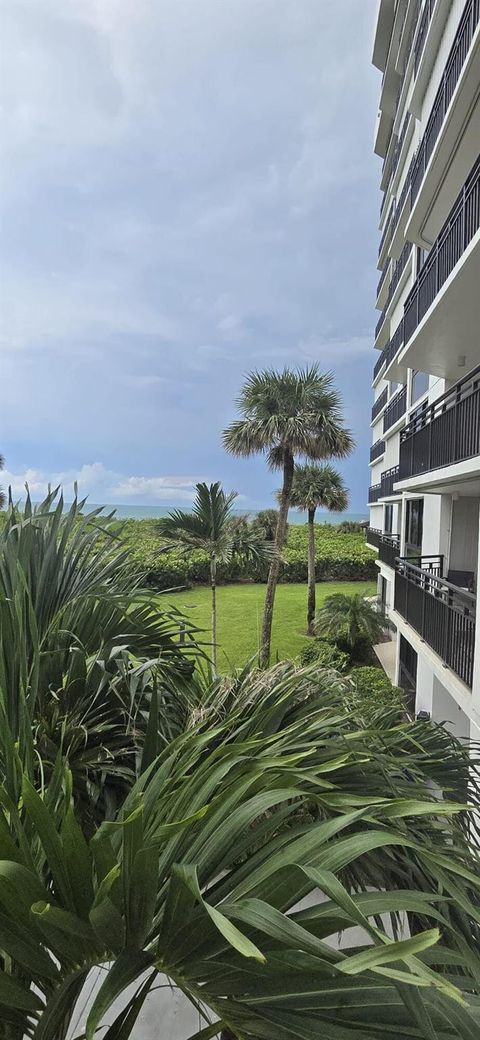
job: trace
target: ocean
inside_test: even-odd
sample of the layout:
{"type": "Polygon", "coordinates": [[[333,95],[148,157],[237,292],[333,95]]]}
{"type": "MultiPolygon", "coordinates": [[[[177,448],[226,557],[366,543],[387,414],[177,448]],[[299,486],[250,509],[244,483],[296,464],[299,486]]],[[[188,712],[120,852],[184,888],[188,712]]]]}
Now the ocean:
{"type": "MultiPolygon", "coordinates": [[[[152,505],[108,504],[104,506],[105,513],[115,510],[117,516],[122,519],[133,519],[160,518],[166,516],[175,506],[164,507],[152,505]]],[[[347,520],[363,522],[368,519],[367,513],[330,513],[318,510],[316,516],[316,523],[330,523],[337,524],[347,520]]],[[[306,522],[306,513],[291,509],[289,515],[289,522],[293,524],[301,524],[306,522]]],[[[255,516],[260,510],[237,509],[232,511],[239,515],[255,516]]],[[[100,507],[88,501],[86,508],[94,509],[100,507]]],[[[176,508],[188,509],[188,505],[184,505],[176,508]]]]}

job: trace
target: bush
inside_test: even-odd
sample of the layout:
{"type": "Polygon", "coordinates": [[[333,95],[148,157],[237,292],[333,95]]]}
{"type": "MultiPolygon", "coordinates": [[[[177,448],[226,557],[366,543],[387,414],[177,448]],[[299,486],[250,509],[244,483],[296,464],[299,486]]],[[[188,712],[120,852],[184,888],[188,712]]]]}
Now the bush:
{"type": "MultiPolygon", "coordinates": [[[[123,530],[135,567],[144,574],[146,583],[160,591],[169,588],[209,583],[209,563],[207,554],[201,551],[186,553],[177,550],[162,552],[162,541],[158,532],[158,524],[155,519],[133,520],[124,521],[123,530]]],[[[366,547],[363,534],[339,534],[334,524],[315,525],[316,541],[316,580],[375,580],[377,575],[375,563],[375,552],[366,547]]],[[[283,553],[280,581],[305,583],[307,579],[307,525],[290,525],[287,546],[283,553]]],[[[245,580],[265,583],[268,571],[268,564],[252,561],[243,565],[238,559],[218,568],[218,583],[245,580]]]]}
{"type": "Polygon", "coordinates": [[[306,665],[317,662],[320,667],[331,668],[341,672],[345,672],[349,662],[349,655],[343,652],[335,645],[324,640],[315,639],[311,639],[301,652],[301,664],[306,665]]]}
{"type": "Polygon", "coordinates": [[[394,685],[380,667],[370,666],[363,666],[350,669],[349,677],[354,687],[354,697],[357,703],[361,703],[362,708],[370,710],[377,710],[381,708],[395,708],[404,712],[405,708],[403,691],[394,685]]]}
{"type": "Polygon", "coordinates": [[[364,536],[365,534],[366,523],[359,521],[342,521],[336,528],[338,532],[343,534],[362,533],[364,536]]]}

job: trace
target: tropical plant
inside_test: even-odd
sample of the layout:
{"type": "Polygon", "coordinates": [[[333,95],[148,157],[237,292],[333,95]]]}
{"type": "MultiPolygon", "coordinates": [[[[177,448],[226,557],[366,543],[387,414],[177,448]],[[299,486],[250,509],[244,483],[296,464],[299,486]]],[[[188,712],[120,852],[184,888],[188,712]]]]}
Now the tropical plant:
{"type": "Polygon", "coordinates": [[[87,1022],[76,1037],[93,1040],[101,1026],[103,1040],[128,1040],[146,998],[162,973],[192,1001],[206,1023],[195,1040],[208,1040],[224,1029],[235,1037],[256,1040],[316,1040],[320,1034],[336,1040],[391,1036],[400,1040],[473,1040],[478,1031],[480,887],[475,839],[479,792],[477,763],[444,729],[428,723],[392,723],[386,711],[376,716],[367,731],[344,706],[344,681],[314,670],[280,666],[268,672],[254,672],[202,689],[202,710],[192,707],[190,727],[150,762],[113,823],[103,824],[89,842],[84,838],[73,814],[69,770],[59,761],[47,787],[36,791],[16,758],[15,787],[0,791],[0,1016],[7,1040],[64,1040],[75,1009],[84,1002],[87,977],[100,964],[103,980],[89,1004],[87,1022]],[[338,943],[338,932],[357,927],[356,946],[338,943]],[[470,780],[472,811],[455,800],[470,780]],[[297,904],[310,895],[307,909],[297,904]]]}
{"type": "Polygon", "coordinates": [[[308,518],[308,587],[307,610],[307,634],[313,635],[316,607],[316,569],[315,516],[317,507],[338,513],[344,511],[348,505],[348,492],[338,471],[329,462],[322,465],[308,463],[295,466],[291,497],[291,506],[307,512],[308,518]]]}
{"type": "Polygon", "coordinates": [[[301,654],[301,661],[302,665],[306,665],[316,663],[318,667],[332,668],[340,672],[345,672],[349,664],[349,654],[342,651],[335,644],[319,639],[312,639],[303,648],[301,654]]]}
{"type": "Polygon", "coordinates": [[[369,666],[352,667],[349,674],[349,678],[353,684],[353,698],[355,705],[355,709],[364,712],[377,712],[383,708],[392,709],[397,708],[399,712],[405,714],[405,699],[404,692],[398,687],[394,686],[381,667],[369,666]]]}
{"type": "Polygon", "coordinates": [[[187,552],[200,549],[208,554],[210,564],[212,643],[212,666],[215,674],[217,665],[217,567],[219,562],[227,562],[236,556],[245,559],[264,559],[272,553],[265,542],[253,533],[244,518],[236,518],[232,513],[232,506],[237,496],[236,492],[225,494],[219,482],[212,484],[200,483],[196,484],[196,497],[190,512],[176,509],[159,521],[158,527],[159,535],[169,543],[163,551],[176,546],[187,552]]]}
{"type": "Polygon", "coordinates": [[[381,642],[391,625],[389,620],[379,606],[376,600],[373,602],[368,598],[359,594],[349,596],[342,593],[337,593],[327,598],[322,609],[318,612],[315,624],[315,630],[317,635],[324,638],[333,640],[338,644],[349,648],[353,657],[358,646],[365,642],[370,649],[375,643],[381,642]]]}
{"type": "Polygon", "coordinates": [[[275,541],[275,553],[271,560],[267,583],[261,640],[260,663],[263,668],[269,664],[274,601],[280,568],[281,553],[284,548],[296,456],[314,460],[348,455],[352,450],[353,442],[349,431],[344,428],[340,408],[339,394],[334,387],[332,374],[320,372],[317,364],[307,368],[293,371],[286,368],[280,373],[269,369],[251,374],[242,389],[238,402],[241,418],[231,423],[224,432],[223,439],[226,450],[236,456],[245,457],[260,453],[266,454],[269,468],[282,471],[283,481],[279,499],[279,510],[275,541]]]}
{"type": "MultiPolygon", "coordinates": [[[[4,509],[6,502],[6,496],[4,491],[2,487],[0,487],[0,510],[4,509]]],[[[0,470],[4,470],[5,461],[3,455],[0,454],[0,470]]]]}
{"type": "Polygon", "coordinates": [[[267,541],[274,542],[278,521],[278,510],[272,508],[268,508],[263,510],[258,511],[251,523],[252,529],[255,531],[267,541]]]}
{"type": "Polygon", "coordinates": [[[368,522],[361,521],[345,520],[336,525],[337,532],[343,534],[358,534],[365,533],[365,529],[368,525],[368,522]]]}
{"type": "Polygon", "coordinates": [[[111,517],[103,517],[99,509],[84,513],[85,503],[76,499],[66,513],[61,495],[54,491],[41,503],[33,507],[28,493],[23,511],[10,502],[0,533],[0,769],[10,782],[16,768],[11,757],[11,745],[19,746],[22,767],[33,782],[40,771],[47,782],[59,753],[67,756],[72,775],[75,806],[86,830],[92,830],[96,821],[113,815],[134,781],[146,731],[151,702],[167,702],[170,685],[191,674],[197,649],[194,639],[195,630],[175,608],[163,609],[159,600],[144,592],[132,573],[127,550],[122,541],[121,526],[111,517]],[[180,632],[190,634],[186,647],[180,647],[180,632]]]}

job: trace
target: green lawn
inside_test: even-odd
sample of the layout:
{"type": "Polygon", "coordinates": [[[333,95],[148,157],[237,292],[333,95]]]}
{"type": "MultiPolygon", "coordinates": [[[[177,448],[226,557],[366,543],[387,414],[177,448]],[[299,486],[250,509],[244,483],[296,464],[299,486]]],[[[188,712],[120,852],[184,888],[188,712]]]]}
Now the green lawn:
{"type": "MultiPolygon", "coordinates": [[[[219,645],[218,666],[220,671],[227,671],[234,667],[242,666],[258,649],[265,589],[264,585],[237,584],[220,587],[217,592],[218,614],[218,641],[219,645]]],[[[305,634],[307,589],[305,584],[280,584],[277,589],[272,640],[272,663],[277,659],[295,658],[307,641],[305,634]]],[[[210,588],[196,587],[190,590],[164,594],[166,599],[189,616],[193,622],[209,634],[211,630],[210,614],[211,596],[210,588]]],[[[349,594],[358,593],[374,596],[376,588],[373,582],[323,582],[317,585],[317,607],[321,606],[327,596],[339,591],[349,594]]]]}

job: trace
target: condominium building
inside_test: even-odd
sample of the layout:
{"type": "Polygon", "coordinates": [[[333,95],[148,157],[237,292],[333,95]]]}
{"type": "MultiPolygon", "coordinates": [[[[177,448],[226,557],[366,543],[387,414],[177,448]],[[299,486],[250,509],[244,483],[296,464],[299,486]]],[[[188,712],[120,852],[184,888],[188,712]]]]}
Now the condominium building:
{"type": "Polygon", "coordinates": [[[475,624],[480,565],[480,0],[380,0],[374,40],[373,63],[383,73],[373,149],[382,158],[379,267],[371,421],[369,544],[378,550],[378,592],[395,629],[389,651],[392,678],[406,690],[411,710],[445,722],[458,737],[480,739],[480,624],[475,624]]]}

